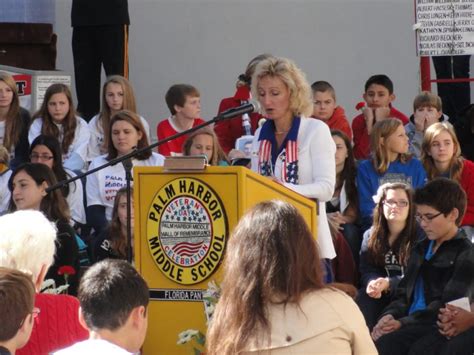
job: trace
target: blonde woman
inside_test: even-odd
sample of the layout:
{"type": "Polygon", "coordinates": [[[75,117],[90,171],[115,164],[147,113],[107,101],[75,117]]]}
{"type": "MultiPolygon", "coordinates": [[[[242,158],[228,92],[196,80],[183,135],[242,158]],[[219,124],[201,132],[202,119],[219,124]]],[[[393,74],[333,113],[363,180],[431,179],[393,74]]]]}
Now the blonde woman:
{"type": "Polygon", "coordinates": [[[385,183],[392,182],[403,182],[415,189],[424,185],[426,181],[426,173],[420,161],[408,154],[409,145],[407,136],[403,124],[400,120],[391,118],[376,123],[373,128],[370,139],[372,158],[363,161],[359,164],[357,176],[357,184],[359,196],[360,212],[362,219],[362,228],[364,231],[368,229],[372,222],[372,215],[375,204],[372,197],[376,194],[378,188],[385,183]]]}
{"type": "Polygon", "coordinates": [[[332,198],[335,185],[336,176],[335,157],[336,148],[328,126],[322,121],[306,118],[311,115],[313,108],[311,89],[301,69],[291,60],[284,58],[270,57],[259,62],[252,78],[252,95],[260,102],[264,115],[268,120],[255,132],[252,148],[251,159],[251,168],[262,175],[269,177],[290,189],[309,198],[317,199],[319,204],[318,231],[318,241],[322,258],[331,259],[335,257],[335,253],[325,209],[325,202],[332,198]]]}

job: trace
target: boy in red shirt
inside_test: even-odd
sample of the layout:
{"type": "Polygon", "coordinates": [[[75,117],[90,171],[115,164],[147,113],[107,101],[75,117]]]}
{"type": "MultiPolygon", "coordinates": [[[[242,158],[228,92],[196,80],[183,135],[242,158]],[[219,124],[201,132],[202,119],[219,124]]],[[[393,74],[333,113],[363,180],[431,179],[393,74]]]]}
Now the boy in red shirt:
{"type": "Polygon", "coordinates": [[[337,105],[335,91],[331,84],[325,81],[316,81],[311,86],[313,94],[313,112],[312,117],[320,120],[326,123],[331,130],[339,130],[343,132],[352,140],[352,132],[343,108],[337,105]]]}
{"type": "Polygon", "coordinates": [[[408,117],[391,106],[396,97],[393,92],[393,83],[389,77],[383,74],[371,76],[365,84],[365,91],[363,97],[367,104],[367,107],[363,109],[362,113],[357,116],[353,119],[352,126],[354,145],[354,155],[356,159],[367,159],[370,154],[370,133],[375,122],[389,118],[396,118],[401,120],[405,126],[409,121],[408,117]]]}
{"type": "MultiPolygon", "coordinates": [[[[200,93],[195,87],[185,84],[177,84],[170,87],[165,96],[166,102],[171,114],[169,118],[161,121],[157,126],[157,139],[161,140],[196,126],[205,122],[199,117],[200,113],[200,93]]],[[[182,155],[182,146],[188,135],[184,135],[180,137],[167,142],[158,146],[158,152],[165,156],[171,156],[182,155]]]]}

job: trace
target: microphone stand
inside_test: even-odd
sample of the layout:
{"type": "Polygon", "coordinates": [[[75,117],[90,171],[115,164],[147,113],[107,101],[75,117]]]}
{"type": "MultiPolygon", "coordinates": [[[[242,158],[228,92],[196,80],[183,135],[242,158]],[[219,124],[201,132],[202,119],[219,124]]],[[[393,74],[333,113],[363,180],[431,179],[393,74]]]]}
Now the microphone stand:
{"type": "MultiPolygon", "coordinates": [[[[223,112],[212,119],[189,129],[163,139],[140,149],[135,150],[125,155],[115,158],[100,166],[77,175],[68,179],[63,180],[47,188],[46,191],[48,193],[69,184],[70,183],[94,173],[107,167],[115,165],[119,163],[123,163],[126,173],[127,187],[127,259],[131,264],[132,260],[131,231],[131,194],[130,181],[132,180],[131,169],[133,166],[132,159],[137,155],[155,148],[167,142],[185,135],[189,134],[202,128],[218,122],[230,119],[244,113],[236,110],[230,115],[223,112]]],[[[255,108],[252,109],[247,112],[251,112],[255,110],[255,108]]]]}

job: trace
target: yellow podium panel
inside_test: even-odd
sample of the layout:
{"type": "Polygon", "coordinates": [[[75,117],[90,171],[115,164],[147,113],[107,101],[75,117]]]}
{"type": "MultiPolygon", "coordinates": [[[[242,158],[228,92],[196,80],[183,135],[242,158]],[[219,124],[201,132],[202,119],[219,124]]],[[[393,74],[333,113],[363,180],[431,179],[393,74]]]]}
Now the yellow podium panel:
{"type": "Polygon", "coordinates": [[[213,280],[220,284],[222,270],[219,268],[224,258],[226,244],[232,229],[247,209],[259,202],[272,199],[280,199],[292,203],[302,214],[312,231],[316,236],[317,214],[316,203],[282,186],[243,167],[207,167],[204,171],[194,172],[167,172],[159,167],[134,167],[134,201],[135,223],[134,255],[136,268],[145,279],[150,289],[149,324],[148,331],[142,354],[189,354],[193,348],[187,345],[177,345],[178,333],[188,329],[196,329],[206,334],[206,322],[202,292],[208,288],[208,283],[213,280]]]}

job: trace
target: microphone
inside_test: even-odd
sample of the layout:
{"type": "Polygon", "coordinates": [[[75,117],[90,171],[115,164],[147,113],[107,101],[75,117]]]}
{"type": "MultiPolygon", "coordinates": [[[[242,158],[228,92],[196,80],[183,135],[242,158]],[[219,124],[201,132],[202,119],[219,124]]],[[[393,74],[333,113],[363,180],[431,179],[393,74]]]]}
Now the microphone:
{"type": "Polygon", "coordinates": [[[257,101],[251,100],[249,102],[238,107],[229,109],[219,114],[218,115],[219,120],[223,120],[228,119],[248,113],[259,111],[260,107],[259,103],[257,101]]]}

